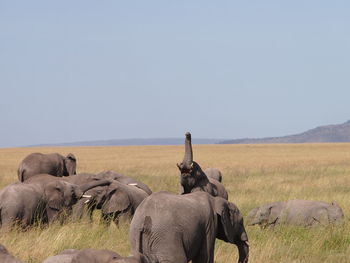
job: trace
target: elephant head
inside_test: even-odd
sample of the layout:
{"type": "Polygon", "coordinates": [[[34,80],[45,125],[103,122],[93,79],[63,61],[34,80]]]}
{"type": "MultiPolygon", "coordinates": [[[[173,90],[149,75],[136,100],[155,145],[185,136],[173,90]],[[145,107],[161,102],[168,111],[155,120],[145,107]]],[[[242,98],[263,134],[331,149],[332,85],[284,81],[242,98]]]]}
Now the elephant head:
{"type": "Polygon", "coordinates": [[[328,215],[329,223],[333,223],[339,221],[341,221],[344,217],[343,211],[342,210],[339,206],[334,200],[328,208],[327,207],[328,213],[328,215]]]}
{"type": "Polygon", "coordinates": [[[75,175],[76,173],[76,157],[71,153],[70,153],[65,157],[64,158],[64,176],[75,175]]]}
{"type": "Polygon", "coordinates": [[[80,185],[71,184],[71,183],[59,180],[59,181],[52,182],[46,185],[44,189],[44,198],[47,204],[46,211],[47,211],[48,221],[50,222],[55,219],[58,215],[64,211],[70,211],[75,203],[83,196],[84,192],[88,191],[88,190],[97,186],[106,185],[110,184],[110,180],[100,180],[91,182],[86,184],[80,185]]]}
{"type": "Polygon", "coordinates": [[[249,222],[249,225],[255,225],[257,224],[264,228],[270,225],[274,225],[278,220],[281,214],[282,206],[282,202],[276,202],[270,204],[264,205],[260,207],[255,208],[250,211],[248,215],[249,222]]]}
{"type": "MultiPolygon", "coordinates": [[[[133,215],[135,209],[138,204],[135,203],[135,199],[134,192],[130,188],[137,188],[134,186],[130,186],[124,185],[118,182],[113,182],[107,189],[105,199],[101,208],[103,217],[108,223],[112,219],[118,226],[119,222],[119,218],[121,214],[125,214],[130,217],[133,215]]],[[[132,189],[135,190],[137,189],[132,189]]]]}
{"type": "Polygon", "coordinates": [[[177,166],[180,171],[180,180],[182,188],[182,194],[190,193],[194,187],[200,187],[205,185],[209,182],[207,177],[199,165],[199,164],[193,161],[193,154],[191,140],[191,135],[188,131],[185,135],[185,152],[184,157],[182,162],[177,164],[177,166]]]}
{"type": "Polygon", "coordinates": [[[238,247],[239,253],[239,263],[244,263],[248,262],[249,252],[248,237],[244,227],[243,218],[239,210],[235,204],[231,203],[224,199],[216,196],[214,205],[214,209],[218,217],[218,223],[217,238],[230,243],[234,244],[238,247]]]}

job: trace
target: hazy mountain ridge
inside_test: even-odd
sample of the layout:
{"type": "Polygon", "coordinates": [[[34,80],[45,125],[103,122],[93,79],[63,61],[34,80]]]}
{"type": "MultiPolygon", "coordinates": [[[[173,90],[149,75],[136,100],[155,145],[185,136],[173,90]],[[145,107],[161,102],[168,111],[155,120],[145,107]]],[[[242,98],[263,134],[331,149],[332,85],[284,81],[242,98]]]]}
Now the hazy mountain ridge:
{"type": "MultiPolygon", "coordinates": [[[[267,143],[265,144],[276,143],[311,143],[334,142],[350,142],[350,120],[344,123],[332,125],[321,126],[314,128],[302,133],[278,137],[254,138],[246,138],[229,140],[200,138],[193,138],[193,143],[196,144],[260,144],[267,143]]],[[[32,145],[28,147],[55,146],[125,146],[140,145],[138,146],[147,145],[184,145],[184,138],[135,138],[133,139],[120,139],[102,140],[86,141],[63,143],[32,145]]]]}
{"type": "Polygon", "coordinates": [[[247,138],[221,141],[220,144],[244,144],[275,143],[311,143],[334,142],[350,142],[350,120],[346,122],[341,124],[321,126],[314,128],[302,133],[298,134],[279,137],[255,138],[247,138]]]}

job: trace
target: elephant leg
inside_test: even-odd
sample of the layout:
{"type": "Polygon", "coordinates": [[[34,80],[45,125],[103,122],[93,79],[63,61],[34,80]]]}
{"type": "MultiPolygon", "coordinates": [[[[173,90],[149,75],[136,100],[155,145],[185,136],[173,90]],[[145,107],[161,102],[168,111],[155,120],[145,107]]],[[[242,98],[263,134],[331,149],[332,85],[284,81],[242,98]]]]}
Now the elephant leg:
{"type": "Polygon", "coordinates": [[[192,263],[214,263],[214,247],[212,246],[208,246],[208,244],[203,244],[203,246],[200,250],[198,254],[192,259],[192,263]]]}
{"type": "Polygon", "coordinates": [[[11,230],[11,228],[16,224],[14,223],[18,222],[16,213],[12,211],[8,211],[7,209],[3,209],[1,212],[1,227],[6,230],[11,230]]]}

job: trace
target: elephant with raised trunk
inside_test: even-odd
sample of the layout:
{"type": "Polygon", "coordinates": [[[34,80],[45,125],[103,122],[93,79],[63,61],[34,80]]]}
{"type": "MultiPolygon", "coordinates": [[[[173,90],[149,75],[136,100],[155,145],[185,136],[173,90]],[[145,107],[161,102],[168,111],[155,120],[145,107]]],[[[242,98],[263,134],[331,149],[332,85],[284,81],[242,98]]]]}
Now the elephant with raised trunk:
{"type": "Polygon", "coordinates": [[[6,248],[2,245],[0,245],[0,262],[3,263],[23,263],[22,261],[18,260],[10,254],[6,248]]]}
{"type": "Polygon", "coordinates": [[[226,190],[224,186],[217,180],[207,176],[203,171],[200,166],[197,162],[193,161],[193,154],[191,140],[191,135],[188,131],[185,135],[185,152],[183,160],[180,164],[177,165],[180,171],[181,194],[186,194],[197,191],[204,191],[214,196],[219,196],[223,198],[228,199],[228,195],[226,190]]]}
{"type": "Polygon", "coordinates": [[[85,249],[81,250],[71,249],[67,249],[56,255],[48,258],[41,263],[151,263],[146,257],[141,255],[135,256],[131,256],[126,258],[119,255],[118,253],[108,250],[85,249]]]}
{"type": "Polygon", "coordinates": [[[259,225],[263,228],[272,227],[278,224],[284,224],[305,226],[326,225],[340,222],[344,217],[342,209],[334,202],[330,204],[322,201],[300,200],[289,200],[291,201],[277,202],[264,205],[251,210],[248,215],[248,225],[259,225]]]}
{"type": "Polygon", "coordinates": [[[38,221],[45,223],[49,223],[66,213],[70,213],[73,205],[82,197],[84,193],[93,187],[110,184],[110,180],[101,180],[88,183],[80,186],[63,181],[58,180],[47,184],[39,183],[15,183],[7,186],[0,191],[0,218],[1,226],[5,228],[11,228],[13,224],[17,223],[23,227],[26,227],[38,221]]]}
{"type": "Polygon", "coordinates": [[[70,153],[65,157],[57,153],[46,154],[38,153],[32,153],[23,159],[19,166],[18,171],[18,177],[19,181],[23,182],[32,177],[39,174],[50,174],[59,177],[72,175],[76,174],[76,159],[74,155],[70,153]]]}
{"type": "Polygon", "coordinates": [[[164,191],[160,191],[149,196],[142,202],[136,211],[134,217],[131,222],[129,236],[134,254],[140,253],[148,257],[153,262],[166,263],[186,263],[190,261],[194,263],[214,263],[214,250],[216,238],[234,244],[238,247],[239,255],[238,263],[247,263],[249,253],[248,238],[244,227],[242,215],[236,205],[220,197],[214,197],[205,192],[196,192],[184,195],[178,195],[164,191]]]}

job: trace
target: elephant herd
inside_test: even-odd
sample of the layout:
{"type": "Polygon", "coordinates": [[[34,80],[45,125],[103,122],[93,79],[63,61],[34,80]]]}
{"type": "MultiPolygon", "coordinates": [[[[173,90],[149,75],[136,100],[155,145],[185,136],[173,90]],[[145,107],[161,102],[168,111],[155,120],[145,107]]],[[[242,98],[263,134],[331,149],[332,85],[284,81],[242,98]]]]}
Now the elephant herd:
{"type": "MultiPolygon", "coordinates": [[[[214,263],[215,240],[219,239],[237,246],[239,256],[238,263],[248,263],[249,253],[248,237],[243,222],[243,217],[236,205],[228,200],[228,194],[222,182],[222,174],[217,168],[209,168],[203,171],[199,164],[194,161],[190,133],[185,134],[185,154],[182,162],[177,164],[180,174],[180,195],[165,191],[153,193],[147,185],[133,178],[110,171],[93,174],[86,173],[76,174],[76,157],[71,153],[65,157],[59,154],[50,154],[32,153],[20,163],[18,170],[18,181],[0,190],[0,222],[2,228],[10,229],[15,223],[25,228],[38,223],[49,224],[58,219],[62,224],[68,216],[79,220],[86,212],[92,218],[92,212],[96,209],[101,210],[101,220],[107,224],[113,222],[118,225],[120,220],[131,220],[129,234],[133,256],[123,257],[113,251],[89,249],[80,250],[72,249],[65,250],[57,255],[48,258],[42,263],[73,263],[84,262],[115,263],[119,262],[140,263],[159,263],[163,262],[184,263],[191,261],[195,263],[214,263]]],[[[250,211],[247,217],[249,225],[259,225],[264,228],[283,223],[308,226],[319,224],[324,225],[337,222],[343,218],[342,209],[334,202],[330,204],[320,201],[293,200],[262,205],[250,211]]],[[[4,247],[0,245],[0,262],[11,263],[21,262],[14,258],[4,247]]]]}

